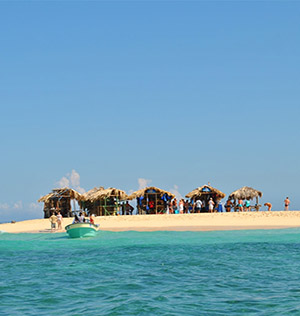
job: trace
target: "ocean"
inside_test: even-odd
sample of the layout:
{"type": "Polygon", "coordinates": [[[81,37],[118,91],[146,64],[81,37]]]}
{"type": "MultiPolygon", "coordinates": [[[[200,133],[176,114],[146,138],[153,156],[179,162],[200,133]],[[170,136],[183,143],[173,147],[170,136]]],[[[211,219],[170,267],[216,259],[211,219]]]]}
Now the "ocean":
{"type": "Polygon", "coordinates": [[[94,239],[69,239],[65,233],[45,234],[0,234],[0,315],[64,315],[186,315],[300,315],[300,229],[275,230],[224,231],[210,232],[110,232],[100,231],[94,239]]]}

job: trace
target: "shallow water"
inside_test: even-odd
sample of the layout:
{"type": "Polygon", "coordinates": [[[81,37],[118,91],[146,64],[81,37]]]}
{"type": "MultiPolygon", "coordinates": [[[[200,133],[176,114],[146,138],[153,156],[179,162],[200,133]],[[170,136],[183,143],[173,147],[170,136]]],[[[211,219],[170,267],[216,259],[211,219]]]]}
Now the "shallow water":
{"type": "Polygon", "coordinates": [[[203,232],[99,232],[97,237],[89,239],[69,239],[64,233],[54,234],[0,234],[0,315],[7,315],[243,315],[300,315],[300,229],[288,229],[286,230],[262,230],[240,231],[203,232]]]}

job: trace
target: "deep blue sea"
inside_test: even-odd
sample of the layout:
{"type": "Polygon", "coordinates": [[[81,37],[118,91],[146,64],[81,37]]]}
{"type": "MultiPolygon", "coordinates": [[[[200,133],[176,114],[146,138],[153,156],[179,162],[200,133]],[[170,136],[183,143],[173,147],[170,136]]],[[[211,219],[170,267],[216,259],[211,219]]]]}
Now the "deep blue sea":
{"type": "Polygon", "coordinates": [[[94,239],[69,239],[65,233],[43,234],[0,234],[0,315],[131,315],[300,315],[300,229],[277,230],[226,231],[216,232],[108,232],[100,231],[94,239]]]}

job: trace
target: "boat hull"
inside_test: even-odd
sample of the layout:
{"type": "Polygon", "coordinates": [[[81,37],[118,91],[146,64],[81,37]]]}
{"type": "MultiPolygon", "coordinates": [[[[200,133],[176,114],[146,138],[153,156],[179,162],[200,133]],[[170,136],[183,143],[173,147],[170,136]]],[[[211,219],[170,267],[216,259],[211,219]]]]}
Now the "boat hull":
{"type": "Polygon", "coordinates": [[[77,238],[92,237],[96,236],[98,227],[96,225],[89,223],[74,223],[76,224],[71,224],[66,226],[65,228],[68,235],[72,238],[77,238]]]}

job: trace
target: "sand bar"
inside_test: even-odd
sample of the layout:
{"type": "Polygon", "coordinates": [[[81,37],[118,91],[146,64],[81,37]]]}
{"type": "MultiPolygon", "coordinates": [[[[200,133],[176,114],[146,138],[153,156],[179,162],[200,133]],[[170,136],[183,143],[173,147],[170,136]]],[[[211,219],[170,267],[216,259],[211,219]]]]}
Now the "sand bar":
{"type": "MultiPolygon", "coordinates": [[[[100,225],[100,230],[113,231],[127,231],[131,230],[138,231],[156,231],[160,230],[177,231],[198,231],[221,230],[259,229],[274,229],[300,227],[300,211],[281,211],[269,212],[266,211],[262,212],[226,213],[215,213],[167,215],[144,215],[122,216],[116,216],[96,217],[95,222],[100,225]]],[[[49,219],[37,219],[13,223],[0,224],[0,231],[12,233],[29,233],[50,232],[50,223],[49,219]]],[[[63,218],[63,228],[72,222],[72,218],[63,218]]]]}

